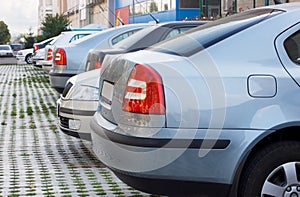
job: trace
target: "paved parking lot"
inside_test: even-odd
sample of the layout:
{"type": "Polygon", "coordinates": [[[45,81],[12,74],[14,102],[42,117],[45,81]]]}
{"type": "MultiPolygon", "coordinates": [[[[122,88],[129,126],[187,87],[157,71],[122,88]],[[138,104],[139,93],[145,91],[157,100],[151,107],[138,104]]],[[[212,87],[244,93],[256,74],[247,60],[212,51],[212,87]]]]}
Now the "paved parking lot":
{"type": "Polygon", "coordinates": [[[0,68],[0,123],[0,186],[1,196],[149,196],[147,194],[134,190],[122,182],[94,156],[91,150],[91,143],[68,136],[59,131],[57,127],[56,106],[56,101],[58,94],[50,87],[48,78],[40,69],[36,69],[29,65],[2,65],[0,68]]]}
{"type": "Polygon", "coordinates": [[[18,61],[17,61],[16,57],[0,57],[0,65],[3,64],[9,64],[9,65],[13,64],[17,64],[18,61]]]}

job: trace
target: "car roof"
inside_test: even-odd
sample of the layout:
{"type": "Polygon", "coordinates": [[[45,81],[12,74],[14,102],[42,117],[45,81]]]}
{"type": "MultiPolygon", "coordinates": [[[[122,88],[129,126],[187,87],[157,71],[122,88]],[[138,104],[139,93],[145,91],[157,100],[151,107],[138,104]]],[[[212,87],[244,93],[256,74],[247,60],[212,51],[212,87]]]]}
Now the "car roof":
{"type": "Polygon", "coordinates": [[[295,2],[291,3],[286,3],[273,5],[257,8],[255,9],[267,9],[265,8],[279,9],[285,11],[291,11],[298,10],[300,7],[300,2],[295,2]]]}
{"type": "Polygon", "coordinates": [[[112,32],[114,31],[130,29],[132,29],[128,27],[140,27],[144,26],[145,27],[150,25],[146,23],[138,23],[134,24],[128,24],[120,26],[114,27],[107,29],[104,30],[84,37],[73,42],[70,44],[76,44],[83,43],[92,38],[97,37],[103,35],[103,36],[108,35],[112,32]]]}
{"type": "Polygon", "coordinates": [[[170,21],[168,22],[164,22],[155,24],[155,25],[163,27],[171,27],[173,26],[185,24],[189,25],[196,24],[203,24],[208,22],[206,21],[170,21]]]}
{"type": "MultiPolygon", "coordinates": [[[[0,47],[6,47],[4,48],[8,47],[10,51],[11,49],[12,51],[12,49],[10,45],[0,45],[0,47]]],[[[1,50],[3,50],[2,48],[1,50]]]]}

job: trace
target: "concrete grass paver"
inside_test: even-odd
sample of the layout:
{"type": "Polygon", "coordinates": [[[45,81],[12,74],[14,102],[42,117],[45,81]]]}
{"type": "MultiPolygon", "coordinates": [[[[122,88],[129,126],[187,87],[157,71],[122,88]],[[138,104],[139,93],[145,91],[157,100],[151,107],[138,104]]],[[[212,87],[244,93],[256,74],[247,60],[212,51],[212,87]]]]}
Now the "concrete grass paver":
{"type": "Polygon", "coordinates": [[[34,68],[29,65],[2,65],[0,68],[0,136],[0,196],[149,196],[149,195],[133,189],[122,182],[107,168],[95,157],[91,150],[91,143],[86,141],[69,136],[59,131],[57,126],[56,107],[56,102],[58,95],[50,86],[47,75],[42,70],[34,68]]]}

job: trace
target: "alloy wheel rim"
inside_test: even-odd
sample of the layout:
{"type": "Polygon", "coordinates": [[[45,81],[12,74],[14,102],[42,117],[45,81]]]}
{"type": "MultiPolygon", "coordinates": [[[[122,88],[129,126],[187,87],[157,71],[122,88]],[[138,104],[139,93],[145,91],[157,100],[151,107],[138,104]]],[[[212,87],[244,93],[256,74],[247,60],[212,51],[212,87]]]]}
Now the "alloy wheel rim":
{"type": "Polygon", "coordinates": [[[280,197],[278,196],[287,197],[300,197],[300,183],[298,179],[299,176],[300,178],[300,162],[289,162],[279,166],[270,173],[264,182],[261,193],[261,197],[269,197],[273,196],[280,197]]]}

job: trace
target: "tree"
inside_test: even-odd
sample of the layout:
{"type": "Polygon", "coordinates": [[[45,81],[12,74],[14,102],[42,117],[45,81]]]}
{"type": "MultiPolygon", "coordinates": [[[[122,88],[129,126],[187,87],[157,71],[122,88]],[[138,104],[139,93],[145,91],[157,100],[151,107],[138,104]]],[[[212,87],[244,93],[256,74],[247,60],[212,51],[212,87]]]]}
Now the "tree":
{"type": "Polygon", "coordinates": [[[43,35],[44,39],[50,38],[59,35],[62,31],[66,31],[67,30],[67,26],[71,23],[70,22],[65,16],[56,14],[54,17],[50,15],[46,16],[45,20],[42,23],[42,25],[41,30],[43,31],[43,35]]]}
{"type": "Polygon", "coordinates": [[[5,44],[9,43],[9,42],[11,38],[11,36],[7,26],[4,22],[5,21],[0,21],[0,44],[5,44]]]}
{"type": "Polygon", "coordinates": [[[158,8],[156,2],[151,2],[150,5],[150,9],[149,7],[150,13],[155,12],[159,11],[158,10],[158,8]]]}
{"type": "Polygon", "coordinates": [[[28,48],[33,48],[33,44],[35,43],[35,39],[32,34],[29,33],[28,35],[24,36],[24,37],[26,41],[25,42],[25,46],[23,47],[28,48]]]}

